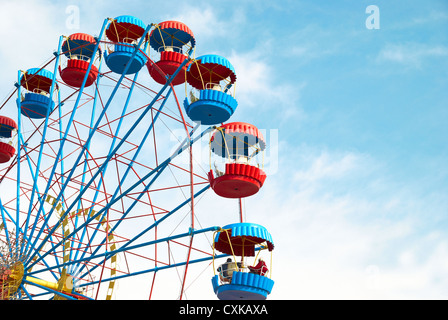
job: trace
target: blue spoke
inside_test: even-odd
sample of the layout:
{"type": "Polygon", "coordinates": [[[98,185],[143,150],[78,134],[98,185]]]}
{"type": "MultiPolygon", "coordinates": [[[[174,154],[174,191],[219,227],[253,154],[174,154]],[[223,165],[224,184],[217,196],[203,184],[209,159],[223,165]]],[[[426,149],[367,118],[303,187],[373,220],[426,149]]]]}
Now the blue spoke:
{"type": "Polygon", "coordinates": [[[28,299],[33,300],[32,297],[28,292],[23,284],[23,282],[20,286],[20,289],[25,293],[28,298],[28,299]]]}
{"type": "MultiPolygon", "coordinates": [[[[185,145],[181,145],[170,158],[169,158],[146,175],[125,191],[120,194],[113,202],[109,203],[107,207],[104,207],[99,211],[93,215],[89,215],[90,218],[86,219],[88,220],[80,226],[66,237],[69,238],[78,232],[82,228],[87,226],[91,222],[98,217],[104,212],[112,205],[124,197],[130,192],[156,172],[165,166],[174,158],[180,154],[187,148],[185,145]]],[[[44,257],[53,251],[63,243],[63,240],[53,246],[51,249],[46,252],[43,256],[44,257]]],[[[195,138],[192,142],[193,143],[198,140],[204,134],[209,131],[214,129],[210,127],[203,132],[199,137],[195,138]]],[[[31,266],[35,265],[39,260],[38,258],[31,266]]],[[[55,231],[53,229],[50,234],[55,231]]]]}
{"type": "MultiPolygon", "coordinates": [[[[63,184],[60,192],[55,201],[57,204],[60,200],[60,198],[64,191],[73,174],[75,169],[79,163],[84,153],[92,138],[100,123],[112,101],[124,77],[126,72],[130,65],[130,62],[128,62],[123,73],[117,83],[97,121],[93,129],[89,135],[87,140],[82,149],[70,172],[67,177],[67,182],[63,184]]],[[[56,158],[56,161],[51,173],[49,182],[45,191],[45,195],[48,192],[51,180],[56,168],[56,165],[60,155],[63,145],[68,134],[69,129],[67,127],[64,138],[61,144],[61,147],[56,158]]],[[[80,194],[84,194],[83,193],[101,171],[104,167],[104,164],[97,173],[80,193],[80,194]]],[[[61,217],[60,221],[62,221],[71,209],[74,204],[74,202],[61,217]]],[[[138,48],[135,48],[130,60],[131,62],[139,50],[138,48]]],[[[75,113],[73,109],[73,111],[68,125],[69,127],[73,119],[75,113]]],[[[82,87],[78,96],[77,104],[75,102],[75,107],[79,103],[79,99],[81,95],[82,87]]],[[[48,214],[49,218],[53,212],[53,207],[48,214]]],[[[109,161],[112,156],[111,154],[105,162],[109,161]]],[[[149,31],[149,27],[145,30],[145,34],[149,31]]],[[[42,201],[39,211],[40,211],[43,205],[42,201]]],[[[143,41],[144,37],[139,41],[143,41]]],[[[85,76],[84,81],[87,80],[85,76]]],[[[93,60],[89,63],[92,64],[93,60]]],[[[121,142],[124,142],[124,138],[121,142]]],[[[44,222],[44,226],[47,224],[44,222]]],[[[55,228],[58,226],[56,224],[55,228]]]]}
{"type": "MultiPolygon", "coordinates": [[[[119,192],[121,187],[124,183],[124,182],[134,163],[147,138],[152,130],[153,126],[165,104],[169,95],[172,91],[172,88],[168,93],[158,111],[154,120],[148,128],[139,145],[131,161],[127,167],[125,173],[121,179],[120,183],[118,183],[117,187],[111,199],[112,202],[119,192]]],[[[98,227],[100,223],[99,221],[98,224],[91,238],[92,239],[94,238],[99,229],[98,227]]],[[[95,203],[99,191],[99,187],[92,202],[95,203]]],[[[102,221],[107,213],[106,210],[99,220],[102,221]]],[[[126,216],[129,210],[122,216],[122,220],[126,216]]],[[[101,244],[102,245],[106,240],[108,233],[101,244]]],[[[114,231],[116,227],[109,232],[109,233],[114,231]]],[[[104,170],[106,170],[107,166],[107,161],[106,166],[104,170]]],[[[110,149],[109,153],[113,151],[110,149]]],[[[85,228],[83,232],[87,231],[85,228]]],[[[81,255],[84,256],[85,252],[81,255]]],[[[161,171],[165,168],[164,166],[161,171]]],[[[144,193],[142,191],[141,195],[144,193]]],[[[99,181],[102,182],[102,179],[99,181]]],[[[138,199],[140,199],[140,195],[139,197],[138,199]]],[[[98,250],[99,248],[95,249],[98,250]]]]}
{"type": "MultiPolygon", "coordinates": [[[[65,267],[74,264],[80,264],[83,262],[88,262],[102,257],[106,257],[106,260],[114,255],[124,251],[128,251],[139,248],[144,247],[151,246],[158,243],[161,243],[176,239],[192,236],[203,233],[215,231],[219,230],[220,228],[216,226],[198,230],[189,230],[189,232],[184,233],[155,240],[132,246],[128,247],[122,247],[112,251],[97,254],[74,261],[70,261],[61,265],[65,267]]],[[[53,268],[49,267],[44,269],[40,269],[36,271],[25,273],[25,276],[38,274],[42,272],[48,271],[53,268]]],[[[88,271],[90,272],[97,267],[93,268],[88,271]]],[[[85,273],[81,278],[86,275],[85,273]]]]}
{"type": "Polygon", "coordinates": [[[21,128],[21,88],[20,84],[21,78],[21,71],[19,71],[18,74],[18,91],[17,89],[18,95],[18,129],[17,129],[19,137],[18,143],[17,158],[17,175],[16,198],[16,219],[15,223],[16,237],[15,241],[18,242],[18,232],[20,224],[19,219],[20,221],[20,180],[21,182],[20,174],[21,160],[20,162],[21,154],[20,142],[21,128]]]}
{"type": "MultiPolygon", "coordinates": [[[[133,202],[122,216],[120,220],[113,226],[109,233],[113,233],[127,216],[131,211],[135,205],[139,202],[141,198],[149,189],[154,182],[169,164],[173,157],[171,157],[161,164],[159,169],[155,168],[152,172],[158,171],[157,173],[152,179],[145,187],[140,193],[138,197],[133,202]]],[[[173,155],[177,155],[180,150],[185,150],[184,147],[188,141],[187,137],[181,144],[178,149],[173,155]]],[[[94,254],[99,251],[101,245],[102,245],[106,242],[108,235],[106,234],[99,246],[95,249],[94,254]]],[[[170,215],[185,205],[189,201],[187,201],[182,204],[172,211],[170,215]]],[[[119,186],[118,186],[112,198],[112,202],[117,195],[119,190],[119,186]]],[[[104,213],[99,220],[100,222],[104,218],[108,210],[108,207],[107,210],[104,210],[104,213]]],[[[198,192],[197,196],[209,188],[209,185],[202,190],[198,192]]],[[[189,135],[191,136],[195,130],[200,126],[198,124],[189,135]]],[[[203,132],[200,136],[201,137],[211,129],[209,128],[203,132]]],[[[95,229],[95,233],[98,230],[99,222],[95,229]]],[[[138,237],[150,230],[152,228],[148,229],[140,235],[138,237]]],[[[198,138],[192,142],[198,141],[198,138]]],[[[162,220],[160,220],[156,223],[158,223],[162,220]]],[[[136,238],[133,240],[132,241],[136,240],[136,238]]]]}
{"type": "MultiPolygon", "coordinates": [[[[9,251],[11,251],[11,246],[10,242],[9,233],[8,231],[6,219],[4,213],[5,215],[5,212],[9,215],[4,207],[2,203],[1,198],[0,199],[0,209],[2,220],[3,227],[5,230],[6,239],[8,248],[9,248],[9,251]]],[[[10,253],[11,255],[11,252],[10,253]]]]}
{"type": "MultiPolygon", "coordinates": [[[[95,86],[95,94],[91,114],[91,120],[89,126],[90,127],[89,136],[93,130],[94,120],[94,116],[96,109],[97,101],[99,93],[98,88],[100,84],[101,77],[98,77],[95,86]]],[[[90,141],[86,149],[86,153],[84,161],[84,167],[81,182],[81,187],[85,182],[86,174],[88,163],[89,155],[90,141]]],[[[75,248],[74,241],[73,239],[70,252],[70,261],[73,257],[73,252],[75,248]]],[[[78,249],[79,249],[85,235],[86,230],[85,228],[79,242],[78,249]]],[[[78,227],[78,222],[79,218],[77,214],[75,218],[74,228],[78,227]]],[[[79,201],[77,211],[81,210],[82,204],[80,199],[79,201]]],[[[74,259],[76,260],[78,253],[75,249],[75,255],[74,259]]],[[[102,59],[99,68],[99,73],[102,65],[102,59]]],[[[100,187],[98,187],[97,192],[98,192],[100,187]]],[[[92,201],[95,202],[95,199],[92,201]]]]}
{"type": "MultiPolygon", "coordinates": [[[[31,177],[32,175],[33,180],[36,180],[35,175],[32,169],[32,165],[31,164],[30,159],[27,154],[28,154],[25,143],[23,141],[23,136],[20,136],[21,141],[22,139],[22,144],[25,152],[26,160],[27,160],[30,171],[31,177]]],[[[21,250],[21,255],[23,252],[24,247],[27,247],[28,245],[25,246],[25,242],[27,244],[31,242],[32,241],[28,240],[22,243],[21,250]]],[[[20,230],[22,233],[24,238],[26,238],[26,234],[28,226],[25,226],[25,230],[24,228],[23,232],[21,228],[20,230]]],[[[30,216],[31,210],[28,212],[27,219],[28,220],[30,220],[30,216]]],[[[52,237],[50,234],[50,243],[53,242],[52,237]]],[[[36,185],[36,190],[39,195],[39,191],[36,185]]],[[[56,263],[58,263],[57,257],[55,257],[56,263]]],[[[33,236],[32,235],[31,233],[29,237],[33,236]]],[[[37,223],[37,221],[34,222],[37,223]]],[[[61,271],[60,269],[59,272],[61,271]]]]}
{"type": "MultiPolygon", "coordinates": [[[[151,230],[158,225],[158,224],[166,219],[175,213],[180,209],[187,204],[191,202],[191,198],[185,201],[179,205],[174,209],[155,222],[149,227],[144,230],[137,235],[135,237],[128,241],[120,248],[121,251],[124,250],[132,243],[151,230]]],[[[208,190],[210,186],[208,185],[202,189],[195,194],[194,197],[197,197],[204,192],[208,190]]],[[[129,208],[126,214],[130,212],[132,208],[129,208]]],[[[98,251],[99,247],[95,250],[94,255],[98,251]]],[[[88,271],[90,271],[97,268],[95,267],[88,271]]],[[[117,225],[115,225],[113,229],[117,227],[117,225]]],[[[106,239],[104,239],[102,243],[104,243],[106,239]]],[[[156,243],[159,241],[155,239],[156,243]]],[[[85,276],[84,274],[81,278],[85,276]]],[[[141,195],[143,194],[142,192],[141,195]]]]}
{"type": "MultiPolygon", "coordinates": [[[[132,277],[148,273],[156,272],[172,268],[175,268],[186,265],[188,261],[181,262],[164,266],[151,268],[146,270],[136,271],[138,272],[132,272],[128,274],[101,279],[101,282],[113,281],[125,278],[132,277]]],[[[201,263],[203,262],[230,256],[229,254],[222,254],[218,255],[191,260],[188,263],[189,264],[201,263]]],[[[79,288],[99,283],[99,281],[92,281],[92,282],[80,284],[77,287],[79,288]]]]}
{"type": "MultiPolygon", "coordinates": [[[[53,96],[56,80],[57,71],[59,60],[60,53],[62,42],[63,37],[61,36],[59,40],[58,49],[56,54],[56,58],[53,76],[52,82],[49,94],[50,94],[50,99],[49,99],[47,111],[41,140],[39,153],[35,170],[31,195],[29,203],[28,216],[25,223],[25,229],[24,227],[25,232],[27,231],[31,213],[33,207],[34,199],[37,187],[37,181],[39,174],[42,156],[43,151],[45,143],[46,134],[48,126],[49,115],[51,111],[51,104],[53,101],[53,96]]],[[[25,250],[27,252],[28,245],[25,250]]],[[[32,239],[32,232],[30,237],[32,239]]],[[[34,220],[37,221],[38,217],[34,220]]],[[[19,168],[17,172],[20,172],[19,168]]],[[[18,176],[18,182],[20,177],[18,176]]],[[[59,106],[60,100],[58,104],[59,106]]],[[[20,166],[17,167],[20,168],[20,166]]]]}
{"type": "MultiPolygon", "coordinates": [[[[66,128],[64,136],[61,142],[59,150],[57,155],[51,172],[49,176],[47,185],[44,194],[47,194],[53,179],[53,176],[57,167],[57,164],[61,156],[62,151],[71,126],[73,122],[74,117],[82,95],[83,90],[85,86],[87,78],[87,74],[89,74],[91,67],[93,63],[93,59],[92,58],[86,71],[86,75],[84,78],[75,103],[72,110],[71,115],[66,128]]],[[[39,215],[43,208],[43,201],[41,198],[36,220],[38,219],[39,215]]],[[[103,35],[105,27],[107,23],[107,19],[105,19],[100,34],[100,38],[103,35]]],[[[99,47],[100,42],[97,40],[94,51],[93,55],[96,55],[99,47]]],[[[36,238],[39,239],[40,235],[46,224],[44,221],[44,224],[36,238]]],[[[58,196],[57,202],[59,201],[62,193],[63,193],[64,186],[58,196]]],[[[49,218],[53,212],[53,207],[48,214],[49,218]]],[[[41,248],[37,248],[38,252],[41,248]]],[[[69,176],[68,179],[69,181],[71,176],[69,176]]],[[[34,254],[30,257],[33,258],[34,254]]],[[[34,231],[34,227],[33,229],[32,233],[34,231]]],[[[63,185],[66,186],[66,184],[63,185]]]]}
{"type": "MultiPolygon", "coordinates": [[[[22,236],[24,240],[24,242],[30,242],[26,235],[20,227],[16,232],[22,234],[22,236]]],[[[11,221],[13,221],[13,220],[10,214],[6,211],[1,204],[1,200],[0,203],[0,205],[2,209],[2,216],[3,218],[3,213],[7,213],[6,214],[11,221]]],[[[43,259],[42,260],[43,264],[49,267],[48,263],[43,259]]],[[[56,267],[59,267],[59,264],[56,256],[55,255],[56,263],[56,267]]],[[[58,277],[54,274],[53,270],[52,273],[53,276],[57,281],[58,277]]],[[[10,244],[8,245],[10,253],[11,255],[12,253],[10,244]]],[[[37,255],[40,257],[41,257],[41,255],[38,251],[37,255]]],[[[52,243],[52,237],[51,237],[49,239],[52,243]]],[[[25,266],[26,268],[26,263],[25,266]]]]}

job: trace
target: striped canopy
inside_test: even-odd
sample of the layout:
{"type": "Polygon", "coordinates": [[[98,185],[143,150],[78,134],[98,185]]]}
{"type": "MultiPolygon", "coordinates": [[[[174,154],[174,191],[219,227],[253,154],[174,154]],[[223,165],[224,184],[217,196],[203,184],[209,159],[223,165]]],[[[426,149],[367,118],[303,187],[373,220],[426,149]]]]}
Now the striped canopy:
{"type": "Polygon", "coordinates": [[[266,228],[260,225],[252,223],[235,223],[223,227],[223,231],[217,233],[214,242],[215,249],[223,253],[230,254],[234,254],[237,256],[255,256],[255,247],[264,243],[266,243],[268,250],[272,252],[274,245],[271,234],[267,230],[266,228]]]}

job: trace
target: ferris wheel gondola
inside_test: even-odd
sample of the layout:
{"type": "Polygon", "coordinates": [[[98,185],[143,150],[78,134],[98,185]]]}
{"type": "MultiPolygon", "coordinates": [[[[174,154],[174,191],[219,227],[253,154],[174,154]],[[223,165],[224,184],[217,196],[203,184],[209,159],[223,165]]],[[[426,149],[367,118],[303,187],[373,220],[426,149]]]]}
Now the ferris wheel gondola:
{"type": "Polygon", "coordinates": [[[247,223],[236,223],[225,226],[217,232],[213,242],[214,249],[231,256],[227,261],[218,268],[219,272],[212,279],[212,283],[214,291],[219,299],[224,300],[264,300],[271,293],[274,283],[274,281],[268,277],[269,268],[262,258],[257,258],[261,250],[267,250],[271,253],[274,248],[272,237],[265,227],[257,224],[247,223]],[[254,257],[257,251],[257,256],[255,260],[256,265],[252,266],[247,265],[248,257],[254,257]]]}
{"type": "Polygon", "coordinates": [[[18,86],[20,85],[22,90],[20,95],[17,99],[17,104],[20,108],[22,114],[29,118],[39,119],[46,118],[49,113],[51,113],[55,106],[53,95],[58,89],[57,83],[54,87],[57,90],[51,92],[52,85],[54,77],[53,73],[45,69],[39,68],[32,68],[22,73],[18,86]]]}
{"type": "MultiPolygon", "coordinates": [[[[182,63],[189,58],[193,51],[196,43],[193,33],[188,26],[181,22],[175,21],[165,21],[155,25],[155,27],[150,34],[150,46],[161,56],[153,63],[147,63],[148,70],[152,78],[157,82],[161,84],[165,84],[168,78],[173,75],[182,63]]],[[[176,77],[171,82],[172,85],[178,85],[185,82],[185,73],[189,65],[189,62],[183,65],[182,69],[178,72],[176,77]]]]}
{"type": "Polygon", "coordinates": [[[218,55],[203,55],[190,64],[187,71],[187,81],[194,89],[199,90],[199,94],[195,94],[191,90],[190,98],[186,97],[184,101],[184,107],[191,120],[206,125],[218,124],[226,121],[232,116],[236,109],[238,104],[235,98],[235,90],[231,91],[232,86],[236,83],[236,74],[233,66],[230,61],[223,57],[218,55]]]}
{"type": "Polygon", "coordinates": [[[8,162],[14,155],[16,151],[15,146],[14,140],[17,134],[17,123],[12,119],[8,117],[4,116],[0,116],[0,163],[4,163],[8,162]]]}
{"type": "Polygon", "coordinates": [[[254,126],[250,124],[241,122],[234,122],[225,124],[217,128],[213,133],[210,140],[210,169],[208,176],[212,189],[220,196],[228,198],[242,198],[254,195],[263,185],[266,179],[266,175],[262,168],[263,166],[263,154],[266,147],[266,144],[260,131],[254,126]],[[213,170],[212,165],[215,167],[213,170]]]}
{"type": "MultiPolygon", "coordinates": [[[[87,73],[90,62],[93,58],[95,62],[99,61],[99,57],[101,56],[101,51],[94,55],[97,41],[93,36],[82,33],[75,33],[66,38],[61,48],[67,60],[64,67],[59,69],[62,80],[67,84],[71,86],[81,88],[84,78],[87,73]]],[[[98,66],[93,62],[86,79],[85,88],[93,84],[97,78],[99,73],[98,66]]]]}
{"type": "Polygon", "coordinates": [[[106,36],[112,43],[107,44],[107,49],[105,53],[105,60],[108,67],[114,72],[120,74],[126,71],[126,74],[133,74],[137,72],[145,65],[148,60],[145,51],[147,47],[147,39],[146,35],[149,29],[141,19],[127,15],[122,15],[110,20],[106,30],[106,36]],[[135,49],[138,51],[134,54],[135,49]]]}

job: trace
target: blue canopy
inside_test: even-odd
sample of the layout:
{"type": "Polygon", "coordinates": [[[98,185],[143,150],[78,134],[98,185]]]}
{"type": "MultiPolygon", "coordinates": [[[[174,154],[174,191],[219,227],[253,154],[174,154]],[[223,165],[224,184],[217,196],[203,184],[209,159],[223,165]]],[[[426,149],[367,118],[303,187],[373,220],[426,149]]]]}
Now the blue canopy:
{"type": "Polygon", "coordinates": [[[131,39],[135,40],[141,37],[145,31],[146,27],[145,23],[141,19],[131,16],[127,15],[123,15],[115,18],[108,26],[106,30],[106,35],[109,40],[116,42],[123,42],[123,39],[131,39]]]}
{"type": "Polygon", "coordinates": [[[196,61],[192,62],[189,66],[187,73],[187,80],[189,84],[198,89],[204,89],[204,85],[203,80],[207,83],[219,83],[220,81],[230,77],[230,82],[233,83],[236,81],[236,75],[235,70],[233,66],[230,61],[223,57],[218,55],[210,54],[201,56],[195,59],[196,61]]]}
{"type": "MultiPolygon", "coordinates": [[[[37,89],[42,90],[49,93],[52,83],[53,77],[54,77],[53,73],[45,69],[37,68],[30,68],[21,76],[20,83],[23,87],[30,91],[37,89]]],[[[58,87],[57,83],[55,83],[55,87],[58,87]]]]}
{"type": "MultiPolygon", "coordinates": [[[[42,77],[48,78],[51,81],[53,78],[53,73],[45,69],[37,68],[31,68],[26,71],[26,75],[38,75],[42,77]]],[[[22,77],[24,76],[23,74],[22,77]]]]}
{"type": "Polygon", "coordinates": [[[224,253],[231,254],[233,253],[238,256],[249,256],[255,256],[255,246],[266,241],[269,251],[273,251],[274,245],[271,234],[267,230],[266,228],[260,225],[252,223],[236,223],[222,227],[225,231],[219,232],[216,236],[214,241],[216,250],[224,253]]]}

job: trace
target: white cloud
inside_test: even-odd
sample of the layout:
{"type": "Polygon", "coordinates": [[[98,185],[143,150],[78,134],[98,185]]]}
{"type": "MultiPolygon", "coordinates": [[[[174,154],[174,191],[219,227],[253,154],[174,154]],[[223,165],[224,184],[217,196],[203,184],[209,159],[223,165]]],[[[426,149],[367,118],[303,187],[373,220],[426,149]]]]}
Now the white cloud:
{"type": "Polygon", "coordinates": [[[262,50],[256,48],[250,51],[239,53],[232,51],[232,53],[228,58],[236,70],[237,77],[235,90],[238,103],[238,107],[237,112],[242,112],[243,115],[248,114],[252,117],[255,110],[262,115],[270,114],[272,122],[276,128],[281,128],[285,122],[294,120],[297,126],[306,118],[306,114],[300,104],[300,99],[302,91],[306,88],[307,82],[287,83],[282,80],[278,81],[278,74],[263,56],[262,50]]]}
{"type": "MultiPolygon", "coordinates": [[[[191,29],[196,39],[196,56],[213,53],[210,50],[210,44],[214,41],[220,41],[221,39],[235,36],[235,31],[245,20],[245,16],[242,10],[232,10],[230,15],[227,10],[225,15],[222,16],[217,13],[215,7],[206,5],[196,6],[192,6],[184,3],[180,8],[180,14],[170,15],[168,14],[163,17],[163,20],[174,20],[183,22],[191,29]]],[[[223,43],[218,43],[221,48],[223,43]]]]}
{"type": "Polygon", "coordinates": [[[408,67],[419,68],[429,59],[440,57],[448,57],[448,47],[441,45],[436,45],[432,46],[415,43],[409,43],[407,44],[387,44],[378,54],[376,59],[378,63],[387,62],[392,62],[400,64],[408,67]]]}
{"type": "Polygon", "coordinates": [[[328,151],[323,151],[317,158],[313,158],[309,168],[305,168],[301,170],[296,171],[294,175],[294,180],[309,184],[322,179],[342,178],[358,167],[362,161],[362,155],[348,152],[338,156],[340,157],[335,159],[333,155],[330,155],[328,151]]]}
{"type": "Polygon", "coordinates": [[[3,61],[8,61],[6,67],[9,75],[13,70],[15,75],[18,70],[39,66],[44,60],[52,56],[52,52],[57,49],[60,32],[54,28],[54,17],[58,13],[52,5],[44,6],[43,5],[32,1],[13,1],[2,3],[2,9],[0,12],[0,36],[2,40],[0,44],[0,54],[3,61]]]}
{"type": "Polygon", "coordinates": [[[237,77],[236,87],[237,89],[237,95],[250,96],[262,93],[265,95],[275,95],[275,89],[272,85],[270,79],[272,74],[272,70],[266,62],[262,60],[259,53],[255,52],[237,53],[234,50],[229,58],[236,71],[237,77]]]}
{"type": "Polygon", "coordinates": [[[415,186],[400,190],[396,190],[396,181],[387,173],[387,168],[368,155],[353,151],[347,152],[300,147],[288,155],[292,162],[282,161],[279,174],[268,177],[262,191],[255,198],[246,200],[246,207],[250,209],[247,220],[262,224],[271,232],[276,246],[273,253],[273,278],[276,283],[269,299],[411,299],[415,298],[446,297],[443,287],[438,281],[446,284],[444,267],[448,262],[446,258],[447,242],[446,236],[440,233],[420,234],[422,218],[419,213],[426,200],[415,186]]]}
{"type": "MultiPolygon", "coordinates": [[[[307,85],[305,81],[294,83],[286,83],[279,73],[270,62],[266,53],[271,48],[272,38],[263,36],[263,42],[259,42],[254,38],[250,38],[249,42],[244,42],[245,51],[241,50],[236,51],[232,45],[244,39],[240,31],[250,27],[245,24],[247,18],[244,6],[228,10],[224,13],[211,6],[194,6],[184,5],[180,11],[182,13],[172,16],[166,15],[163,19],[172,19],[184,22],[194,33],[197,41],[196,50],[196,57],[205,54],[218,54],[226,57],[235,68],[237,78],[235,86],[235,93],[238,103],[238,107],[234,118],[246,118],[246,112],[252,114],[255,108],[261,112],[269,112],[283,121],[295,119],[297,123],[306,116],[299,104],[301,92],[307,85]],[[277,111],[272,113],[272,107],[277,111]]],[[[282,124],[276,123],[277,128],[282,124]]]]}
{"type": "Polygon", "coordinates": [[[225,34],[225,22],[219,20],[216,16],[214,12],[210,7],[203,9],[196,7],[189,7],[180,15],[173,18],[186,24],[192,31],[196,37],[203,37],[205,38],[225,34]]]}

